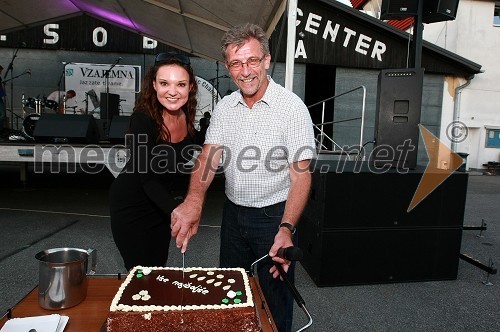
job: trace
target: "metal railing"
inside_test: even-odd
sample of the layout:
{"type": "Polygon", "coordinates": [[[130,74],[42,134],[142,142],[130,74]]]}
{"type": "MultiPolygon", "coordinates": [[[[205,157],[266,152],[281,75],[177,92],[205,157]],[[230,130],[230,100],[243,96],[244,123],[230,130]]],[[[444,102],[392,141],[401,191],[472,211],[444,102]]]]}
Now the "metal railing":
{"type": "MultiPolygon", "coordinates": [[[[361,120],[360,130],[359,147],[363,147],[363,142],[364,120],[366,104],[366,86],[360,86],[325,99],[311,105],[307,106],[310,111],[312,107],[322,105],[321,123],[313,124],[315,130],[319,131],[319,133],[315,138],[317,146],[317,153],[337,153],[345,155],[349,157],[350,151],[345,150],[343,146],[334,141],[334,139],[325,133],[324,126],[329,125],[333,125],[337,123],[361,120]],[[326,103],[337,98],[362,89],[361,116],[357,117],[334,121],[325,122],[326,103]],[[333,150],[329,150],[325,144],[325,141],[331,143],[333,150]]],[[[358,152],[355,154],[359,154],[359,150],[358,152]]]]}

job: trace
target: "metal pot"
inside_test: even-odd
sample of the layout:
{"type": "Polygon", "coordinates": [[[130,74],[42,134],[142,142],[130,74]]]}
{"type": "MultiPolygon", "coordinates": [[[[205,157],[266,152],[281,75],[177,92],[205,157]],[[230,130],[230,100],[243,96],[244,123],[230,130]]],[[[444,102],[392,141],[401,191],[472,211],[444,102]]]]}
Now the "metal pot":
{"type": "Polygon", "coordinates": [[[88,261],[89,255],[92,261],[90,274],[94,274],[96,270],[96,250],[92,249],[85,250],[74,248],[55,248],[39,252],[34,256],[39,262],[39,283],[38,287],[39,293],[38,297],[40,306],[45,309],[54,310],[68,308],[77,305],[85,299],[87,293],[88,283],[87,277],[88,261]]]}

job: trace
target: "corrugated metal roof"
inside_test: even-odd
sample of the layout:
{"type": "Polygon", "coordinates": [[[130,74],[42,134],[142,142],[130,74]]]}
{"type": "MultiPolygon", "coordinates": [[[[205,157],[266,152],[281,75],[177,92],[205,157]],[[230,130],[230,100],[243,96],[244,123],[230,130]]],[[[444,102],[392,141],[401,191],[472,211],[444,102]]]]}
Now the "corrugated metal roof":
{"type": "Polygon", "coordinates": [[[414,19],[413,17],[409,17],[402,20],[390,20],[386,23],[399,29],[405,31],[411,26],[414,24],[414,19]]]}
{"type": "Polygon", "coordinates": [[[350,0],[351,4],[352,4],[353,8],[360,9],[368,2],[370,1],[368,0],[350,0]]]}

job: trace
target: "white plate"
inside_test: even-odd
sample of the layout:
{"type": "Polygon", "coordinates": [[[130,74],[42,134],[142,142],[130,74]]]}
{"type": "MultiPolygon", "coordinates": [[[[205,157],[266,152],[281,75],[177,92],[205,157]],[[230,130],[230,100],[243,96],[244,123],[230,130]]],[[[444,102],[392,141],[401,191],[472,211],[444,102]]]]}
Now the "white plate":
{"type": "Polygon", "coordinates": [[[7,321],[3,327],[0,332],[26,332],[32,329],[36,329],[37,332],[62,332],[64,329],[69,319],[69,316],[62,316],[58,314],[53,314],[51,315],[37,316],[21,318],[13,318],[7,321]]]}

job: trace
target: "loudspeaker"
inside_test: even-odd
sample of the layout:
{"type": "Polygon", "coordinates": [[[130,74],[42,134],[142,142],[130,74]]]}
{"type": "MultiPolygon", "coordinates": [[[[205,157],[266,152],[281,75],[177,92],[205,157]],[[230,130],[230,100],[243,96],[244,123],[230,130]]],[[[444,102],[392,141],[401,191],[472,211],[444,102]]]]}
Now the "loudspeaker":
{"type": "Polygon", "coordinates": [[[110,120],[114,116],[119,115],[119,109],[120,97],[118,94],[106,93],[102,92],[100,95],[100,119],[106,120],[110,120]]]}
{"type": "Polygon", "coordinates": [[[416,16],[418,12],[418,0],[383,0],[381,7],[380,19],[385,20],[393,20],[391,19],[397,20],[412,16],[416,16]]]}
{"type": "Polygon", "coordinates": [[[36,142],[61,143],[97,143],[99,140],[99,132],[94,117],[91,115],[82,115],[68,114],[64,115],[58,114],[42,114],[36,124],[33,135],[36,142]]]}
{"type": "Polygon", "coordinates": [[[130,116],[114,116],[111,121],[108,138],[111,143],[116,144],[125,144],[125,135],[129,128],[130,116]]]}
{"type": "Polygon", "coordinates": [[[407,211],[425,170],[422,165],[404,174],[395,169],[376,173],[368,163],[343,161],[317,160],[311,175],[311,189],[308,202],[302,214],[315,223],[315,227],[325,230],[378,228],[447,227],[462,227],[465,209],[468,174],[464,172],[454,172],[415,207],[411,211],[407,211]]]}
{"type": "Polygon", "coordinates": [[[298,227],[298,244],[304,254],[301,264],[318,286],[333,286],[344,285],[456,279],[457,275],[468,182],[468,173],[455,172],[442,183],[411,211],[406,212],[426,168],[420,167],[402,175],[393,169],[383,173],[375,173],[369,163],[323,160],[317,160],[312,167],[312,180],[310,196],[298,227]]]}
{"type": "Polygon", "coordinates": [[[425,23],[431,23],[450,20],[455,20],[456,16],[458,5],[459,0],[427,0],[424,1],[422,21],[425,23]]]}
{"type": "Polygon", "coordinates": [[[375,164],[386,165],[393,167],[415,169],[417,161],[419,130],[418,125],[420,121],[422,99],[423,77],[423,68],[411,68],[409,69],[395,69],[381,70],[378,77],[377,99],[375,123],[375,147],[371,155],[371,159],[375,164]]]}
{"type": "Polygon", "coordinates": [[[446,280],[453,280],[457,278],[462,234],[462,229],[436,229],[432,228],[422,229],[368,229],[360,230],[344,229],[322,231],[314,228],[309,220],[303,217],[299,223],[298,232],[298,243],[304,254],[301,264],[308,273],[317,286],[335,286],[403,282],[446,280]]]}

